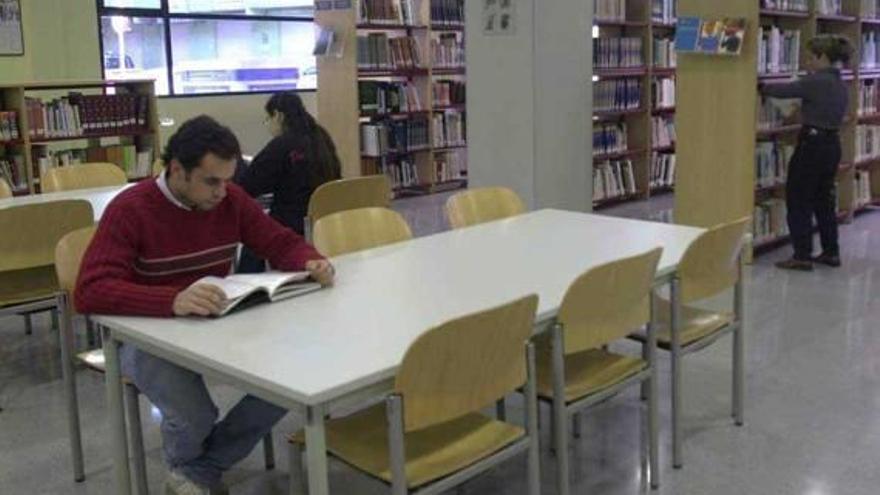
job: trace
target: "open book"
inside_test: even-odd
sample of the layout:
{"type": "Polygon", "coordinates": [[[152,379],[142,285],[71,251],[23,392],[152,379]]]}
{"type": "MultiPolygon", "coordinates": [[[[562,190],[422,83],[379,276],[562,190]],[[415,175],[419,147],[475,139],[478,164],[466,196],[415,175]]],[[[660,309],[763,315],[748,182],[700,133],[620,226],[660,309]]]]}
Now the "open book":
{"type": "Polygon", "coordinates": [[[310,279],[308,272],[269,272],[258,274],[236,274],[223,278],[211,276],[201,278],[193,284],[212,284],[223,290],[227,297],[227,305],[219,317],[233,311],[265,302],[272,302],[298,296],[321,289],[320,284],[310,279]]]}

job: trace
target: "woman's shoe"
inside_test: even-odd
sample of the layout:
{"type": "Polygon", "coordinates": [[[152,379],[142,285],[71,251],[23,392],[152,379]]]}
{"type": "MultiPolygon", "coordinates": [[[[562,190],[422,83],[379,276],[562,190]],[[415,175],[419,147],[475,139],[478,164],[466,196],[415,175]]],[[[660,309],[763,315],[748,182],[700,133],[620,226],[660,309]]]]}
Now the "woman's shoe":
{"type": "Polygon", "coordinates": [[[782,269],[800,271],[809,272],[813,271],[813,265],[812,261],[808,261],[800,260],[792,258],[784,261],[777,262],[775,267],[782,269]]]}

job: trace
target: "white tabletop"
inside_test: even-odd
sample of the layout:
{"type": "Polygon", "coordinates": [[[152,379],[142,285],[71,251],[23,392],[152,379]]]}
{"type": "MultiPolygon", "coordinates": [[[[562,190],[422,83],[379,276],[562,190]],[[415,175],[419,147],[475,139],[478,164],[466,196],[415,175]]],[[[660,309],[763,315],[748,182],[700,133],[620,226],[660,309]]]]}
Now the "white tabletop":
{"type": "Polygon", "coordinates": [[[100,219],[106,207],[114,197],[130,185],[114,186],[99,188],[85,189],[39,194],[34,194],[3,199],[0,199],[0,209],[17,206],[46,203],[53,201],[68,200],[85,200],[91,203],[96,221],[100,219]]]}
{"type": "Polygon", "coordinates": [[[408,346],[424,331],[449,319],[498,305],[531,293],[540,295],[539,322],[553,317],[569,284],[578,275],[596,265],[664,246],[659,275],[669,274],[676,267],[685,249],[701,233],[702,229],[554,210],[543,210],[514,218],[432,236],[333,259],[339,279],[333,288],[290,300],[261,306],[219,319],[157,319],[126,317],[99,317],[98,322],[115,330],[122,341],[137,343],[197,362],[207,369],[301,404],[316,406],[392,377],[408,346]]]}

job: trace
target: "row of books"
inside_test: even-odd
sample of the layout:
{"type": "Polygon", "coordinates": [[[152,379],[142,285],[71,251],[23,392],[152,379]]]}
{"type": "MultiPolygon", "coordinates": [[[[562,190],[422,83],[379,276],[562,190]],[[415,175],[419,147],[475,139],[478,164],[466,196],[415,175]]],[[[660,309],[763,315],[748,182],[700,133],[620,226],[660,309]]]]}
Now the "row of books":
{"type": "Polygon", "coordinates": [[[862,17],[867,18],[876,18],[880,17],[880,0],[861,0],[861,7],[860,12],[862,17]]]}
{"type": "Polygon", "coordinates": [[[777,198],[772,198],[756,204],[753,219],[753,223],[754,243],[760,243],[770,241],[788,235],[789,233],[786,217],[787,213],[785,201],[777,198]]]}
{"type": "Polygon", "coordinates": [[[357,35],[357,64],[359,69],[412,69],[422,67],[418,42],[413,36],[405,36],[389,37],[387,33],[370,33],[366,35],[357,35]]]}
{"type": "Polygon", "coordinates": [[[623,78],[625,79],[604,80],[598,81],[593,84],[593,103],[594,111],[617,111],[637,109],[641,107],[642,91],[642,84],[640,79],[634,78],[623,78]]]}
{"type": "Polygon", "coordinates": [[[593,66],[600,69],[609,68],[623,68],[640,67],[644,66],[643,45],[641,38],[625,37],[618,38],[593,38],[593,66]]]}
{"type": "Polygon", "coordinates": [[[652,143],[657,147],[666,147],[675,145],[677,140],[674,120],[674,116],[666,116],[662,115],[652,117],[652,143]]]}
{"type": "Polygon", "coordinates": [[[446,182],[465,178],[467,175],[467,168],[466,153],[462,152],[450,152],[448,153],[439,153],[434,155],[434,169],[437,182],[446,182]]]}
{"type": "Polygon", "coordinates": [[[466,84],[464,81],[452,80],[436,80],[432,85],[433,103],[435,107],[441,106],[462,105],[466,103],[466,84]]]}
{"type": "Polygon", "coordinates": [[[880,158],[880,126],[876,125],[858,125],[856,129],[856,161],[861,161],[880,158]]]}
{"type": "Polygon", "coordinates": [[[0,178],[3,178],[14,190],[21,190],[27,188],[27,179],[24,156],[20,154],[0,156],[0,178]]]}
{"type": "Polygon", "coordinates": [[[842,0],[816,0],[816,9],[819,14],[826,15],[842,15],[843,11],[842,6],[842,0]]]}
{"type": "Polygon", "coordinates": [[[18,114],[14,111],[0,111],[0,142],[17,140],[21,138],[18,122],[18,114]]]}
{"type": "Polygon", "coordinates": [[[597,156],[625,152],[628,148],[627,125],[624,121],[617,123],[595,123],[593,126],[593,156],[597,156]]]}
{"type": "Polygon", "coordinates": [[[431,18],[433,23],[444,25],[464,25],[465,19],[464,0],[431,0],[431,18]]]}
{"type": "Polygon", "coordinates": [[[758,98],[758,122],[757,127],[759,131],[764,131],[778,128],[785,125],[787,119],[782,107],[778,100],[767,98],[758,98]]]}
{"type": "Polygon", "coordinates": [[[859,82],[859,101],[858,116],[874,115],[880,113],[880,91],[877,90],[880,85],[876,80],[863,80],[859,82]]]}
{"type": "Polygon", "coordinates": [[[595,0],[594,5],[594,19],[597,21],[626,21],[627,4],[626,0],[595,0]]]}
{"type": "Polygon", "coordinates": [[[880,38],[875,31],[868,31],[870,32],[863,33],[861,45],[861,68],[872,69],[880,67],[880,38]]]}
{"type": "Polygon", "coordinates": [[[792,73],[799,71],[800,38],[801,34],[799,30],[782,30],[778,27],[774,26],[767,28],[763,27],[759,29],[758,74],[767,74],[792,73]]]}
{"type": "Polygon", "coordinates": [[[808,0],[760,0],[760,7],[764,9],[785,11],[808,12],[809,8],[808,0]]]}
{"type": "Polygon", "coordinates": [[[662,78],[654,78],[651,83],[652,89],[652,104],[654,108],[667,108],[676,106],[675,89],[675,77],[664,77],[662,78]]]}
{"type": "Polygon", "coordinates": [[[673,187],[675,183],[676,159],[676,154],[667,152],[653,152],[651,158],[649,184],[652,189],[656,188],[673,187]]]}
{"type": "Polygon", "coordinates": [[[390,153],[405,153],[427,149],[430,143],[429,120],[422,118],[415,119],[393,120],[365,124],[361,124],[361,151],[363,156],[372,157],[380,157],[390,153]]]}
{"type": "Polygon", "coordinates": [[[391,159],[385,158],[370,158],[362,161],[362,170],[365,175],[371,175],[384,174],[388,179],[394,189],[398,189],[406,187],[413,187],[420,184],[418,170],[414,160],[408,156],[391,159]]]}
{"type": "Polygon", "coordinates": [[[676,11],[676,0],[652,0],[652,20],[657,22],[668,23],[672,23],[676,21],[677,14],[676,11]]]}
{"type": "Polygon", "coordinates": [[[26,98],[26,111],[28,112],[29,134],[32,139],[77,137],[95,134],[134,132],[148,128],[149,95],[131,94],[107,95],[83,95],[79,93],[70,93],[70,95],[45,102],[37,98],[26,98]]]}
{"type": "Polygon", "coordinates": [[[149,148],[138,149],[135,145],[110,145],[112,146],[93,147],[82,149],[52,150],[45,146],[35,146],[32,154],[35,170],[35,175],[42,176],[50,169],[59,167],[72,166],[83,163],[113,163],[120,167],[130,179],[138,179],[148,177],[152,174],[153,150],[149,148]]]}
{"type": "Polygon", "coordinates": [[[674,39],[668,38],[663,38],[655,37],[653,40],[653,67],[658,68],[675,68],[677,65],[677,59],[674,39]]]}
{"type": "Polygon", "coordinates": [[[359,0],[357,23],[382,24],[400,24],[411,25],[415,24],[415,12],[412,0],[359,0]]]}
{"type": "Polygon", "coordinates": [[[417,88],[414,84],[407,82],[389,82],[364,80],[358,82],[359,106],[362,115],[371,115],[393,113],[401,113],[419,111],[423,109],[417,88]]]}
{"type": "Polygon", "coordinates": [[[870,172],[866,170],[857,170],[855,173],[855,177],[853,209],[860,209],[872,203],[873,199],[872,195],[871,176],[870,172]]]}
{"type": "Polygon", "coordinates": [[[441,34],[432,38],[431,43],[432,62],[434,68],[459,68],[465,66],[465,48],[463,34],[451,32],[441,34]]]}
{"type": "Polygon", "coordinates": [[[445,110],[447,111],[434,113],[433,117],[433,143],[434,147],[439,147],[462,146],[466,144],[466,125],[464,112],[453,110],[445,110]]]}
{"type": "Polygon", "coordinates": [[[788,165],[794,152],[794,146],[776,141],[762,141],[757,143],[756,148],[756,187],[764,188],[773,187],[785,183],[788,165]]]}
{"type": "Polygon", "coordinates": [[[632,161],[628,160],[622,160],[608,161],[595,165],[593,169],[593,201],[595,202],[618,198],[636,194],[638,189],[635,179],[634,167],[632,161]]]}

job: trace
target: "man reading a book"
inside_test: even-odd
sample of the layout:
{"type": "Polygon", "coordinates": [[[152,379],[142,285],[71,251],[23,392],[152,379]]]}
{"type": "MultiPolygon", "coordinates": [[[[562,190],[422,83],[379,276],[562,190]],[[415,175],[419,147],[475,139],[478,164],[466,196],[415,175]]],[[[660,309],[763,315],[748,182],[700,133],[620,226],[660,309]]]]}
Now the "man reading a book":
{"type": "MultiPolygon", "coordinates": [[[[240,151],[239,144],[232,132],[209,117],[201,116],[184,123],[169,141],[163,156],[165,171],[155,180],[142,182],[120,193],[108,206],[83,261],[75,294],[76,309],[83,314],[116,314],[161,317],[219,315],[225,307],[226,295],[217,286],[193,283],[204,277],[229,275],[240,242],[271,263],[274,268],[284,271],[308,271],[315,280],[328,286],[333,280],[333,267],[300,236],[271,219],[249,195],[231,183],[240,151]]],[[[247,395],[218,423],[218,413],[201,376],[127,345],[121,348],[122,371],[162,413],[162,432],[165,458],[171,470],[165,490],[173,494],[208,494],[223,491],[222,474],[247,455],[287,411],[247,395]]]]}

